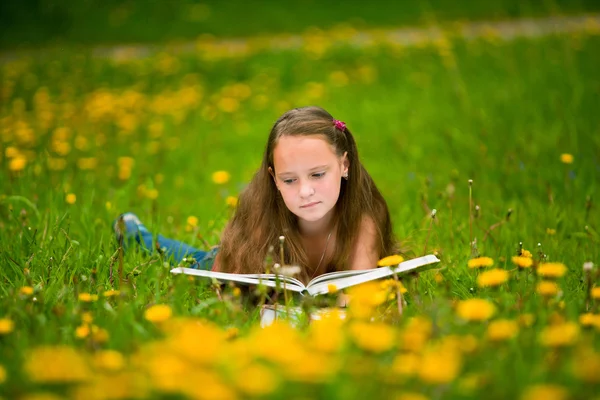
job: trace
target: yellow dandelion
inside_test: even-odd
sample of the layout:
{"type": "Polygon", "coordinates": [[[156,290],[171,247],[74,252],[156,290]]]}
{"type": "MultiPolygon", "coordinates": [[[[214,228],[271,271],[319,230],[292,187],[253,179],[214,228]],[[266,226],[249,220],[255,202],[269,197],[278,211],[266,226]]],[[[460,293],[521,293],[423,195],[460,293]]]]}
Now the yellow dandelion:
{"type": "Polygon", "coordinates": [[[241,294],[241,289],[238,287],[234,287],[232,291],[232,295],[235,297],[239,297],[241,294]]]}
{"type": "Polygon", "coordinates": [[[566,389],[560,386],[553,384],[538,384],[525,389],[521,396],[521,400],[566,400],[568,397],[568,393],[566,389]]]}
{"type": "Polygon", "coordinates": [[[600,287],[593,287],[591,290],[591,296],[593,299],[600,300],[600,287]]]}
{"type": "Polygon", "coordinates": [[[334,284],[329,284],[327,285],[328,293],[333,293],[337,292],[337,286],[334,284]]]}
{"type": "Polygon", "coordinates": [[[14,329],[14,323],[15,322],[10,319],[6,318],[0,318],[0,335],[4,335],[9,333],[13,331],[14,329]]]}
{"type": "Polygon", "coordinates": [[[71,205],[75,203],[77,198],[76,199],[76,195],[72,193],[70,193],[66,195],[65,199],[66,203],[71,205]]]}
{"type": "Polygon", "coordinates": [[[578,340],[580,331],[579,332],[579,327],[576,323],[570,322],[565,322],[544,328],[539,336],[540,341],[544,346],[551,347],[561,347],[573,345],[578,340]]]}
{"type": "Polygon", "coordinates": [[[159,304],[149,307],[144,313],[144,318],[149,321],[154,323],[158,323],[163,322],[171,318],[172,314],[172,310],[170,306],[165,304],[159,304]]]}
{"type": "Polygon", "coordinates": [[[34,291],[33,287],[29,286],[24,286],[20,288],[19,292],[21,295],[28,296],[33,294],[34,292],[34,291]]]}
{"type": "Polygon", "coordinates": [[[580,314],[579,321],[582,326],[596,326],[600,327],[600,315],[596,315],[592,313],[586,313],[581,315],[580,314]]]}
{"type": "Polygon", "coordinates": [[[381,267],[388,266],[395,266],[399,264],[404,261],[403,257],[399,255],[392,255],[381,259],[378,261],[377,266],[381,267]]]}
{"type": "Polygon", "coordinates": [[[517,335],[518,331],[518,325],[516,321],[503,319],[499,320],[493,321],[488,325],[487,334],[488,339],[492,341],[503,341],[508,340],[513,338],[517,335]]]}
{"type": "Polygon", "coordinates": [[[234,208],[236,207],[238,202],[238,198],[234,196],[227,196],[225,200],[225,202],[229,207],[234,208]]]}
{"type": "Polygon", "coordinates": [[[107,330],[99,327],[95,325],[91,325],[91,337],[93,341],[99,343],[103,343],[107,342],[109,338],[109,334],[107,330]]]}
{"type": "Polygon", "coordinates": [[[561,263],[543,263],[538,267],[537,272],[538,275],[547,278],[559,278],[565,275],[567,271],[567,269],[565,265],[561,263]]]}
{"type": "Polygon", "coordinates": [[[109,289],[111,290],[104,291],[103,294],[104,297],[115,297],[120,295],[120,291],[119,290],[109,289]]]}
{"type": "Polygon", "coordinates": [[[459,352],[445,348],[439,349],[434,348],[426,352],[422,358],[419,366],[418,377],[424,382],[434,384],[444,384],[454,381],[460,372],[462,365],[462,360],[459,352]]]}
{"type": "Polygon", "coordinates": [[[81,314],[81,319],[83,323],[89,324],[93,322],[93,315],[89,312],[85,312],[81,314]]]}
{"type": "Polygon", "coordinates": [[[82,324],[75,329],[75,337],[79,339],[82,339],[88,337],[90,333],[90,326],[87,324],[82,324]]]}
{"type": "Polygon", "coordinates": [[[230,179],[230,173],[226,171],[222,170],[218,171],[217,171],[212,174],[212,181],[217,184],[223,184],[227,183],[230,179]]]}
{"type": "Polygon", "coordinates": [[[250,365],[245,368],[238,374],[236,374],[237,378],[235,384],[241,392],[251,397],[267,395],[271,393],[277,388],[278,382],[276,375],[271,370],[264,366],[257,364],[250,365]]]}
{"type": "Polygon", "coordinates": [[[532,258],[533,256],[531,252],[525,249],[521,249],[520,256],[523,257],[532,258]]]}
{"type": "Polygon", "coordinates": [[[470,259],[468,262],[468,267],[473,269],[476,268],[488,267],[492,266],[494,262],[492,258],[488,257],[478,257],[476,258],[470,259]]]}
{"type": "Polygon", "coordinates": [[[490,318],[495,314],[496,308],[492,303],[487,300],[483,299],[474,298],[474,299],[463,300],[458,303],[456,310],[457,315],[461,318],[468,321],[482,321],[486,320],[490,318]]]}
{"type": "Polygon", "coordinates": [[[98,295],[96,294],[84,293],[80,293],[78,296],[78,300],[86,303],[93,302],[98,300],[98,295]]]}
{"type": "Polygon", "coordinates": [[[45,346],[29,350],[25,358],[24,370],[31,381],[35,383],[74,383],[90,380],[91,374],[84,356],[75,349],[67,346],[59,346],[53,347],[45,346]]]}
{"type": "Polygon", "coordinates": [[[125,359],[123,355],[119,352],[114,350],[102,350],[95,353],[94,361],[97,368],[108,371],[118,371],[122,369],[125,365],[125,359]]]}
{"type": "Polygon", "coordinates": [[[532,266],[533,262],[532,258],[523,256],[513,256],[512,258],[512,262],[520,268],[528,268],[532,266]]]}
{"type": "Polygon", "coordinates": [[[559,287],[556,282],[550,281],[539,281],[536,287],[536,292],[541,295],[545,297],[550,297],[555,296],[557,295],[559,291],[559,287]]]}
{"type": "Polygon", "coordinates": [[[18,172],[24,169],[27,163],[27,159],[23,156],[21,155],[17,155],[16,157],[11,159],[9,163],[9,170],[13,171],[14,172],[18,172]]]}
{"type": "Polygon", "coordinates": [[[186,221],[188,226],[192,227],[196,227],[197,226],[199,221],[197,217],[193,216],[189,216],[186,221]]]}
{"type": "Polygon", "coordinates": [[[495,287],[500,285],[508,281],[509,277],[508,271],[501,269],[495,268],[497,269],[492,269],[488,271],[482,272],[477,278],[477,282],[479,287],[495,287]]]}
{"type": "Polygon", "coordinates": [[[564,153],[560,155],[560,161],[565,164],[572,164],[574,160],[574,156],[568,153],[564,153]]]}
{"type": "Polygon", "coordinates": [[[384,323],[356,322],[350,326],[349,331],[350,335],[356,344],[363,349],[375,353],[379,353],[387,351],[393,348],[395,344],[395,333],[392,327],[384,323]]]}

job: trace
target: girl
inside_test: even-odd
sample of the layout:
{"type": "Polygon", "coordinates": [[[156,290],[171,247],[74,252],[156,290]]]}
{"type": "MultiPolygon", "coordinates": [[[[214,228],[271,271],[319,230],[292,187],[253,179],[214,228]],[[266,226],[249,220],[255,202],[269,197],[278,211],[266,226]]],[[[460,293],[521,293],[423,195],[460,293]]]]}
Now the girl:
{"type": "MultiPolygon", "coordinates": [[[[387,205],[372,179],[360,162],[354,138],[344,123],[335,119],[324,109],[314,106],[289,110],[279,118],[270,132],[261,166],[245,190],[241,193],[235,214],[224,229],[220,246],[208,252],[198,250],[179,242],[158,236],[157,246],[164,249],[178,261],[190,254],[197,262],[195,267],[233,273],[264,273],[264,260],[270,247],[278,248],[280,235],[285,237],[285,260],[280,260],[277,250],[272,255],[275,263],[301,266],[299,279],[305,282],[323,273],[342,270],[375,268],[379,259],[397,251],[387,205]]],[[[114,224],[118,237],[135,237],[151,249],[152,236],[133,214],[128,213],[121,216],[114,224]]]]}

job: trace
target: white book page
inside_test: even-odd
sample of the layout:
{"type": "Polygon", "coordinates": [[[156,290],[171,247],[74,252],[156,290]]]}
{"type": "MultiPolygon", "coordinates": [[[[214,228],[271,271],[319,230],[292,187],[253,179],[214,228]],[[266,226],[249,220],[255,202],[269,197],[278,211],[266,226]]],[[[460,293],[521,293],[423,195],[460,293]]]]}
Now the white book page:
{"type": "Polygon", "coordinates": [[[362,283],[383,278],[395,274],[400,275],[412,272],[422,271],[433,267],[433,264],[440,261],[436,256],[432,255],[425,256],[405,261],[401,263],[396,267],[383,267],[371,270],[365,270],[369,272],[358,275],[348,276],[343,278],[331,280],[311,286],[307,290],[310,295],[315,295],[328,293],[328,285],[331,284],[335,285],[337,290],[343,289],[352,286],[362,283]]]}
{"type": "Polygon", "coordinates": [[[333,279],[337,279],[349,276],[359,275],[365,273],[371,272],[373,269],[367,269],[365,270],[352,270],[340,271],[332,272],[320,275],[312,279],[306,286],[307,288],[324,281],[328,281],[333,279]]]}
{"type": "MultiPolygon", "coordinates": [[[[262,284],[269,287],[276,287],[277,283],[273,274],[239,274],[225,273],[188,268],[178,267],[171,270],[170,272],[176,274],[183,274],[216,279],[220,281],[228,281],[254,285],[262,284]]],[[[285,289],[301,293],[305,290],[305,286],[297,279],[283,276],[279,276],[280,281],[280,286],[283,287],[285,280],[285,289]]]]}

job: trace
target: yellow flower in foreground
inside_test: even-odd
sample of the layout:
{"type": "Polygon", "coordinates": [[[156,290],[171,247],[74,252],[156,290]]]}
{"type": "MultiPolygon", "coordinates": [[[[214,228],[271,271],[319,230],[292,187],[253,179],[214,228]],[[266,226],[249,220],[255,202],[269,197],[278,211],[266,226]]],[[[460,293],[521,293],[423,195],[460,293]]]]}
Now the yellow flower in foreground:
{"type": "Polygon", "coordinates": [[[592,298],[598,300],[600,300],[600,287],[595,287],[591,289],[591,293],[590,293],[592,298]]]}
{"type": "Polygon", "coordinates": [[[556,282],[550,281],[541,281],[537,284],[536,288],[536,292],[541,295],[547,297],[551,297],[557,295],[559,290],[559,287],[556,282]]]}
{"type": "Polygon", "coordinates": [[[522,393],[521,400],[566,400],[568,397],[568,393],[566,389],[560,386],[552,384],[538,384],[540,385],[535,385],[528,388],[522,393]]]}
{"type": "Polygon", "coordinates": [[[276,377],[270,369],[264,366],[258,364],[254,364],[247,367],[238,373],[236,375],[235,384],[241,392],[252,397],[259,396],[264,396],[270,394],[277,388],[278,382],[276,377]]]}
{"type": "Polygon", "coordinates": [[[567,322],[547,327],[540,333],[540,341],[544,346],[551,347],[559,347],[572,345],[577,341],[580,332],[578,324],[571,322],[567,322]]]}
{"type": "Polygon", "coordinates": [[[47,347],[45,346],[31,349],[25,359],[24,370],[32,381],[36,383],[70,383],[86,381],[90,378],[90,372],[84,357],[73,348],[66,346],[47,347]]]}
{"type": "Polygon", "coordinates": [[[72,193],[70,193],[66,195],[65,200],[67,204],[71,204],[71,205],[75,203],[76,201],[76,195],[72,193]]]}
{"type": "Polygon", "coordinates": [[[395,344],[395,333],[392,327],[384,323],[356,322],[349,327],[350,335],[356,344],[362,349],[376,353],[380,353],[392,349],[395,344]]]}
{"type": "Polygon", "coordinates": [[[80,293],[78,296],[79,301],[89,303],[89,302],[93,302],[98,300],[98,296],[97,294],[93,294],[87,293],[83,292],[85,293],[80,293]]]}
{"type": "Polygon", "coordinates": [[[23,170],[27,164],[27,159],[21,155],[18,155],[18,156],[10,160],[9,165],[9,169],[12,171],[17,172],[23,170]]]}
{"type": "Polygon", "coordinates": [[[118,371],[122,369],[125,365],[125,359],[123,355],[119,352],[114,350],[102,350],[95,353],[94,362],[97,368],[109,371],[118,371]]]}
{"type": "Polygon", "coordinates": [[[476,268],[488,267],[492,266],[494,262],[492,258],[488,257],[478,257],[476,258],[470,259],[468,262],[468,267],[473,269],[476,268]]]}
{"type": "Polygon", "coordinates": [[[20,288],[19,293],[22,295],[27,296],[32,295],[34,291],[33,287],[29,286],[24,286],[20,288]]]}
{"type": "Polygon", "coordinates": [[[568,153],[564,153],[560,155],[560,161],[563,163],[568,164],[572,164],[574,160],[574,156],[568,153]]]}
{"type": "Polygon", "coordinates": [[[477,282],[479,287],[493,287],[498,286],[508,281],[509,277],[508,271],[501,269],[495,268],[497,269],[492,269],[488,271],[482,272],[477,278],[477,282]]]}
{"type": "Polygon", "coordinates": [[[212,174],[212,181],[217,184],[223,184],[227,183],[230,179],[230,175],[229,172],[220,170],[222,171],[217,171],[212,174]]]}
{"type": "Polygon", "coordinates": [[[15,322],[10,319],[6,318],[0,318],[0,335],[8,334],[14,330],[14,323],[15,322]]]}
{"type": "Polygon", "coordinates": [[[561,263],[543,263],[538,267],[537,272],[538,275],[543,277],[550,278],[559,278],[565,275],[567,269],[565,265],[561,263]]]}
{"type": "Polygon", "coordinates": [[[490,322],[487,331],[487,336],[490,340],[495,341],[502,341],[514,338],[518,332],[518,325],[516,321],[512,320],[507,320],[503,319],[490,322]]]}
{"type": "Polygon", "coordinates": [[[590,383],[600,383],[600,353],[586,349],[581,351],[573,357],[573,372],[576,377],[581,380],[590,383]]]}
{"type": "Polygon", "coordinates": [[[512,258],[512,262],[516,265],[521,268],[528,268],[532,266],[533,262],[532,258],[528,257],[520,256],[513,256],[512,258]]]}
{"type": "Polygon", "coordinates": [[[487,300],[474,298],[462,301],[458,303],[456,310],[457,315],[461,318],[468,321],[483,321],[488,319],[492,317],[496,311],[496,307],[492,303],[487,300]]]}
{"type": "Polygon", "coordinates": [[[587,313],[580,315],[579,320],[579,321],[582,326],[595,326],[599,328],[600,330],[600,314],[597,315],[592,313],[587,313]]]}
{"type": "Polygon", "coordinates": [[[144,318],[151,322],[158,323],[163,322],[171,318],[172,314],[172,308],[168,305],[162,304],[158,304],[150,307],[144,313],[144,318]]]}
{"type": "Polygon", "coordinates": [[[414,375],[418,370],[420,363],[420,356],[413,353],[405,353],[407,354],[399,353],[394,360],[391,368],[392,372],[400,376],[405,376],[405,377],[414,375]]]}
{"type": "Polygon", "coordinates": [[[431,349],[424,353],[419,366],[418,376],[423,381],[427,383],[438,384],[442,384],[452,382],[459,374],[462,364],[462,360],[459,352],[447,349],[431,349]]]}
{"type": "Polygon", "coordinates": [[[404,261],[403,257],[399,255],[391,255],[379,260],[377,264],[377,266],[381,267],[386,266],[395,266],[399,264],[404,261]]]}

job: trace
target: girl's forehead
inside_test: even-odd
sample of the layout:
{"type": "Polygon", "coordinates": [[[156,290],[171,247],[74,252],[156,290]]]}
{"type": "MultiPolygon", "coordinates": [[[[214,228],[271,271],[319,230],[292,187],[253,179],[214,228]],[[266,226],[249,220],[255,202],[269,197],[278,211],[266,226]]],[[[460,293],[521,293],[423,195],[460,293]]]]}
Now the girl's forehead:
{"type": "Polygon", "coordinates": [[[273,163],[277,173],[292,172],[291,169],[300,169],[304,168],[309,169],[319,165],[328,164],[338,159],[333,147],[321,135],[312,135],[308,136],[284,136],[279,139],[273,150],[273,163]]]}

